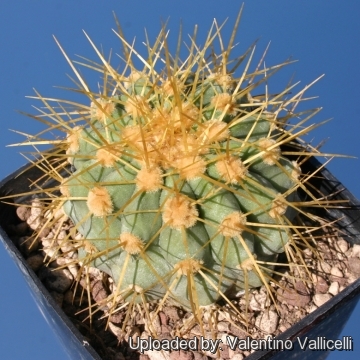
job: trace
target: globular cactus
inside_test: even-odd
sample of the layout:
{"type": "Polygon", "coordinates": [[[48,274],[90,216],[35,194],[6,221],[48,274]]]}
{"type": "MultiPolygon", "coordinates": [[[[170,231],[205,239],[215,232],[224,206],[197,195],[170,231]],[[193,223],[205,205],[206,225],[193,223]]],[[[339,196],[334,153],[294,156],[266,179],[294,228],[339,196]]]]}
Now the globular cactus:
{"type": "MultiPolygon", "coordinates": [[[[195,74],[181,70],[152,81],[148,73],[132,73],[129,77],[121,79],[121,89],[117,95],[94,99],[91,105],[91,118],[86,126],[73,129],[67,140],[69,161],[76,170],[62,182],[61,190],[65,199],[64,210],[90,245],[91,264],[112,276],[121,291],[140,292],[148,299],[161,299],[166,295],[186,307],[190,307],[195,298],[198,305],[212,304],[231,288],[258,287],[269,278],[269,274],[263,275],[255,261],[274,261],[292,235],[284,225],[292,221],[296,213],[291,204],[296,198],[296,189],[300,171],[298,165],[282,156],[279,141],[280,136],[274,115],[257,109],[251,114],[242,109],[243,104],[249,104],[248,92],[236,86],[237,82],[230,74],[207,69],[199,69],[195,74]]],[[[86,250],[80,249],[81,257],[89,259],[86,250]]]]}
{"type": "MultiPolygon", "coordinates": [[[[230,293],[268,284],[278,257],[292,242],[294,232],[301,237],[294,220],[302,208],[297,194],[304,182],[300,167],[295,160],[304,154],[301,149],[297,157],[293,146],[291,161],[283,150],[285,146],[310,129],[304,127],[303,113],[295,114],[295,106],[301,99],[304,90],[286,100],[289,88],[272,97],[266,94],[261,99],[251,96],[257,87],[282,66],[248,72],[252,52],[242,72],[235,69],[246,60],[246,56],[230,59],[236,27],[227,48],[223,43],[218,25],[215,21],[203,48],[196,45],[194,37],[188,47],[189,53],[183,62],[169,53],[165,29],[161,31],[153,46],[147,43],[148,59],[141,55],[118,34],[123,44],[125,61],[122,72],[115,70],[94,45],[102,63],[97,65],[93,62],[84,65],[103,72],[104,84],[100,93],[93,93],[68,58],[82,85],[81,91],[89,98],[89,104],[70,110],[61,105],[61,112],[50,105],[51,100],[39,96],[49,110],[48,117],[56,122],[55,128],[66,131],[66,139],[56,141],[60,166],[49,164],[47,152],[39,161],[60,184],[52,193],[53,208],[62,209],[82,236],[81,240],[66,239],[77,248],[80,267],[93,266],[110,275],[114,279],[113,308],[124,302],[130,302],[171,301],[197,314],[200,307],[216,303],[220,298],[229,302],[230,293]],[[145,66],[137,70],[132,60],[133,53],[145,66]],[[286,125],[290,118],[300,118],[299,125],[286,125]],[[220,53],[213,53],[215,39],[219,39],[220,53]]],[[[33,138],[29,143],[36,144],[39,138],[33,138]]]]}

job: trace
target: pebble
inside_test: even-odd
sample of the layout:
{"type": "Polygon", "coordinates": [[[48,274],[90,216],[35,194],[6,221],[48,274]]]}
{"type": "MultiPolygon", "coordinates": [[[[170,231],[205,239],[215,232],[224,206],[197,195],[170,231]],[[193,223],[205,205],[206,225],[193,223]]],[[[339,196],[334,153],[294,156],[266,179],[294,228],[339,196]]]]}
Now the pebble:
{"type": "Polygon", "coordinates": [[[72,275],[74,279],[77,279],[79,271],[79,270],[78,266],[71,262],[73,262],[70,258],[68,264],[68,269],[72,275]]]}
{"type": "Polygon", "coordinates": [[[77,233],[74,238],[75,240],[79,240],[83,239],[83,235],[81,233],[77,233]]]}
{"type": "Polygon", "coordinates": [[[220,331],[224,332],[228,332],[229,330],[229,328],[230,324],[226,322],[218,322],[217,325],[217,329],[220,331]]]}
{"type": "Polygon", "coordinates": [[[328,290],[329,286],[326,281],[323,277],[315,274],[312,274],[312,278],[314,283],[316,292],[321,293],[326,293],[328,290]]]}
{"type": "Polygon", "coordinates": [[[65,255],[70,258],[73,256],[76,251],[76,249],[73,245],[69,240],[64,241],[60,242],[60,246],[61,250],[64,254],[65,255]]]}
{"type": "Polygon", "coordinates": [[[29,227],[27,223],[25,222],[21,222],[15,226],[15,231],[17,235],[22,236],[26,235],[28,233],[29,229],[29,227]]]}
{"type": "Polygon", "coordinates": [[[313,253],[310,248],[305,248],[303,251],[303,255],[307,258],[312,258],[313,254],[313,253]]]}
{"type": "Polygon", "coordinates": [[[299,306],[303,307],[305,306],[310,302],[311,298],[308,291],[306,287],[302,281],[297,281],[295,284],[295,289],[290,288],[289,286],[284,289],[279,289],[278,291],[279,297],[278,297],[281,302],[285,302],[288,306],[290,310],[292,306],[299,306]]]}
{"type": "Polygon", "coordinates": [[[333,266],[330,271],[330,274],[334,276],[336,276],[342,278],[343,276],[343,274],[339,268],[335,266],[333,266]]]}
{"type": "Polygon", "coordinates": [[[245,357],[241,354],[237,354],[233,356],[230,358],[233,360],[243,360],[244,358],[245,357]]]}
{"type": "Polygon", "coordinates": [[[18,243],[20,250],[25,256],[29,256],[29,254],[37,250],[39,242],[36,238],[35,242],[34,239],[28,236],[24,236],[19,238],[18,243]]]}
{"type": "Polygon", "coordinates": [[[313,298],[313,301],[315,305],[319,307],[325,303],[333,297],[329,294],[315,294],[313,298]]]}
{"type": "Polygon", "coordinates": [[[48,271],[46,275],[45,282],[49,289],[62,293],[66,292],[70,287],[73,281],[73,278],[69,270],[65,269],[52,270],[48,268],[47,267],[48,271]]]}
{"type": "Polygon", "coordinates": [[[144,352],[149,358],[151,360],[170,360],[170,357],[168,352],[166,351],[161,351],[149,350],[144,352]]]}
{"type": "Polygon", "coordinates": [[[88,274],[95,279],[102,280],[103,278],[103,272],[98,269],[94,267],[89,267],[88,270],[88,274]]]}
{"type": "Polygon", "coordinates": [[[100,307],[101,308],[105,306],[103,305],[105,302],[103,300],[107,299],[108,295],[108,294],[102,281],[100,280],[95,280],[91,282],[91,292],[94,299],[97,303],[101,304],[100,307]]]}
{"type": "Polygon", "coordinates": [[[265,313],[259,315],[256,319],[255,324],[263,331],[268,334],[272,334],[276,330],[279,318],[279,316],[275,311],[271,310],[267,311],[263,312],[265,313]]]}
{"type": "Polygon", "coordinates": [[[348,262],[349,268],[349,269],[353,274],[356,277],[360,277],[360,259],[358,258],[349,258],[348,262]]]}
{"type": "Polygon", "coordinates": [[[27,260],[26,260],[30,268],[35,272],[39,270],[43,264],[44,260],[44,258],[39,254],[35,254],[37,255],[33,255],[27,258],[27,260]]]}
{"type": "Polygon", "coordinates": [[[60,256],[55,259],[55,260],[50,263],[50,266],[53,268],[57,268],[61,266],[66,265],[66,263],[67,263],[65,258],[61,256],[60,256]]]}
{"type": "Polygon", "coordinates": [[[58,257],[51,262],[49,266],[52,268],[57,268],[61,267],[65,268],[66,267],[70,272],[74,279],[76,279],[78,274],[78,266],[74,264],[76,263],[74,260],[61,256],[60,257],[58,253],[58,257]]]}
{"type": "Polygon", "coordinates": [[[208,351],[204,351],[204,354],[209,358],[219,359],[218,355],[217,353],[213,354],[212,352],[208,351]]]}
{"type": "Polygon", "coordinates": [[[289,328],[284,325],[280,325],[279,327],[279,331],[282,332],[286,331],[286,330],[289,328]]]}
{"type": "Polygon", "coordinates": [[[338,282],[332,282],[328,290],[329,293],[334,296],[338,294],[339,293],[339,289],[340,287],[338,282]]]}
{"type": "Polygon", "coordinates": [[[261,310],[261,306],[258,302],[254,294],[252,297],[251,295],[251,298],[249,302],[249,308],[254,311],[259,311],[261,310]]]}
{"type": "Polygon", "coordinates": [[[352,249],[352,257],[356,257],[360,258],[360,246],[359,244],[355,244],[352,249]]]}
{"type": "Polygon", "coordinates": [[[27,221],[27,220],[31,214],[31,211],[29,207],[24,206],[20,206],[16,208],[16,213],[19,219],[23,221],[27,221]]]}
{"type": "MultiPolygon", "coordinates": [[[[58,240],[62,240],[67,238],[68,236],[66,231],[64,230],[62,230],[58,233],[57,238],[58,240]]],[[[61,243],[60,241],[59,243],[61,243]]]]}
{"type": "MultiPolygon", "coordinates": [[[[194,352],[194,360],[208,360],[208,358],[203,354],[198,352],[194,352]]],[[[231,359],[233,358],[231,357],[230,357],[231,359]]]]}
{"type": "MultiPolygon", "coordinates": [[[[194,355],[192,351],[188,351],[180,350],[179,352],[179,356],[174,357],[171,359],[177,360],[192,360],[194,359],[194,355]]],[[[171,358],[171,354],[170,357],[171,358]]]]}
{"type": "Polygon", "coordinates": [[[59,222],[64,222],[68,221],[69,218],[65,213],[62,207],[56,210],[56,211],[52,213],[52,217],[56,219],[59,222]]]}
{"type": "Polygon", "coordinates": [[[43,238],[41,241],[43,247],[46,248],[52,248],[58,245],[57,244],[57,243],[55,239],[51,239],[43,238]]]}
{"type": "Polygon", "coordinates": [[[54,248],[43,248],[42,251],[43,255],[46,256],[47,259],[51,259],[55,258],[57,253],[58,253],[58,250],[54,248]]]}
{"type": "Polygon", "coordinates": [[[268,294],[262,289],[261,289],[259,293],[254,295],[254,299],[255,298],[257,303],[259,304],[260,308],[259,310],[263,310],[270,305],[269,298],[268,294]]]}
{"type": "Polygon", "coordinates": [[[27,224],[29,225],[31,229],[36,230],[41,226],[41,223],[43,219],[42,216],[43,209],[42,211],[41,203],[39,199],[34,199],[31,205],[30,211],[30,215],[26,220],[27,224]]]}
{"type": "Polygon", "coordinates": [[[318,265],[319,270],[324,272],[326,273],[330,273],[331,269],[331,266],[327,263],[324,261],[320,261],[318,265]]]}
{"type": "Polygon", "coordinates": [[[349,245],[346,240],[342,239],[339,239],[336,244],[338,249],[343,253],[346,253],[349,247],[349,245]]]}
{"type": "Polygon", "coordinates": [[[149,324],[145,323],[145,331],[152,333],[152,331],[151,330],[155,330],[156,333],[159,333],[161,329],[161,327],[160,320],[158,315],[154,315],[157,313],[154,311],[153,311],[149,313],[150,317],[151,321],[152,320],[150,325],[151,329],[150,329],[149,328],[149,324]]]}

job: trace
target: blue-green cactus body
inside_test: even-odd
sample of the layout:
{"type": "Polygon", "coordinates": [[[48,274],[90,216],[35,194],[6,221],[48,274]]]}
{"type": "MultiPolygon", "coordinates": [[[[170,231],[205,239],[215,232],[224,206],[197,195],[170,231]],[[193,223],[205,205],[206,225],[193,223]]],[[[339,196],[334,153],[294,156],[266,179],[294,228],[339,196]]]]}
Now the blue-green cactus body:
{"type": "Polygon", "coordinates": [[[282,156],[277,141],[279,134],[272,116],[259,112],[247,113],[241,105],[249,101],[246,95],[236,96],[231,80],[227,85],[221,85],[213,78],[202,80],[200,76],[174,77],[170,83],[173,91],[169,91],[169,82],[152,84],[140,74],[132,83],[130,77],[126,83],[127,92],[104,100],[93,101],[91,117],[87,126],[75,130],[69,140],[68,158],[76,170],[62,185],[68,190],[64,209],[86,241],[91,244],[91,252],[78,251],[83,261],[104,271],[113,277],[119,291],[125,298],[131,296],[137,301],[159,299],[165,296],[188,308],[214,303],[231,289],[259,286],[270,278],[273,266],[263,264],[276,261],[277,254],[282,252],[291,237],[291,232],[286,225],[295,218],[296,210],[290,204],[296,200],[296,187],[299,170],[298,166],[282,156]],[[256,261],[262,262],[263,273],[260,274],[256,261]]]}

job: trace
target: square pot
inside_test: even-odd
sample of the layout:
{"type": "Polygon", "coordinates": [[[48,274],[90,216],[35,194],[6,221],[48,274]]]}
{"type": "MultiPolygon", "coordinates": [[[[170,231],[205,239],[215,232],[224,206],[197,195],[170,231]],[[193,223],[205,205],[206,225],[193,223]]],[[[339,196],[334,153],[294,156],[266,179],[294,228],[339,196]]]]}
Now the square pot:
{"type": "MultiPolygon", "coordinates": [[[[277,337],[276,339],[286,340],[290,339],[293,345],[291,352],[271,350],[257,351],[248,356],[247,360],[264,359],[323,359],[328,355],[328,351],[303,351],[300,346],[306,338],[312,339],[324,337],[328,339],[337,339],[360,298],[360,278],[344,290],[277,337]]],[[[40,310],[51,327],[59,337],[64,347],[71,358],[82,359],[92,359],[101,360],[100,356],[85,339],[57,304],[38,277],[28,265],[25,259],[7,234],[6,229],[8,224],[16,222],[16,207],[0,202],[0,238],[6,249],[22,273],[40,310]]],[[[324,195],[337,194],[333,199],[340,200],[349,200],[347,209],[328,209],[325,216],[330,220],[342,219],[336,223],[343,233],[342,237],[351,244],[360,244],[360,203],[354,197],[327,169],[321,168],[316,179],[312,179],[312,185],[324,195]]],[[[39,178],[42,174],[40,170],[34,167],[27,170],[28,164],[3,180],[0,184],[0,197],[27,192],[31,181],[39,178]]],[[[312,158],[304,164],[303,171],[311,173],[321,165],[316,159],[312,158]]],[[[24,197],[14,197],[14,202],[19,204],[29,200],[24,197]]],[[[50,183],[43,186],[51,186],[50,183]]]]}

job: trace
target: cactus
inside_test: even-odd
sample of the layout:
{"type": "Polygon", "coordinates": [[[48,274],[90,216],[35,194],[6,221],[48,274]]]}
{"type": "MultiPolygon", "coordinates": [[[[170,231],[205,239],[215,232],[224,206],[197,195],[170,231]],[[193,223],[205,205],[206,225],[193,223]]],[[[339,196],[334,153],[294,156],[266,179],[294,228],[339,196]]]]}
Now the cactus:
{"type": "MultiPolygon", "coordinates": [[[[305,154],[302,148],[295,155],[296,147],[286,153],[286,145],[312,128],[303,125],[316,111],[295,113],[296,104],[301,100],[304,90],[286,100],[290,87],[275,96],[252,97],[257,87],[287,63],[250,73],[248,69],[253,55],[253,50],[235,59],[230,58],[238,20],[228,46],[224,47],[219,25],[215,21],[203,47],[196,45],[194,36],[188,48],[189,54],[183,62],[168,51],[166,31],[162,29],[154,45],[147,44],[148,58],[140,55],[124,38],[121,31],[117,34],[123,44],[125,61],[122,72],[116,71],[90,40],[101,61],[82,64],[103,73],[104,84],[100,93],[92,92],[71,61],[66,57],[79,79],[81,90],[89,98],[89,103],[67,110],[65,101],[60,112],[50,104],[53,100],[38,96],[49,110],[48,119],[56,122],[52,127],[65,131],[66,139],[49,142],[56,144],[58,165],[51,164],[49,152],[45,152],[37,163],[42,165],[48,175],[60,183],[51,190],[38,190],[51,195],[43,201],[53,210],[62,210],[82,236],[81,240],[65,239],[76,246],[81,269],[92,266],[110,275],[114,279],[115,289],[112,296],[113,311],[123,303],[145,303],[156,301],[162,305],[166,301],[173,302],[199,316],[201,308],[224,300],[230,304],[231,293],[265,285],[271,294],[269,284],[279,254],[294,246],[294,236],[302,239],[296,218],[302,212],[298,189],[304,189],[305,178],[297,161],[305,154]],[[144,65],[143,69],[136,68],[132,59],[133,53],[144,65]],[[217,38],[220,45],[219,54],[212,51],[217,38]],[[290,119],[302,119],[290,126],[290,119]],[[244,65],[244,69],[241,73],[237,67],[244,65]]],[[[28,140],[33,145],[45,142],[38,136],[28,140]]]]}
{"type": "MultiPolygon", "coordinates": [[[[67,155],[75,171],[61,183],[62,194],[65,198],[64,211],[76,225],[78,230],[91,245],[93,259],[88,263],[111,275],[122,292],[131,287],[149,300],[162,298],[167,295],[183,306],[190,308],[195,297],[199,306],[212,304],[232,287],[243,288],[246,280],[247,287],[259,287],[265,280],[254,259],[274,262],[278,253],[282,252],[292,233],[282,226],[293,219],[297,212],[292,203],[296,198],[297,181],[300,173],[299,166],[281,155],[275,117],[271,114],[257,109],[252,115],[241,109],[241,104],[249,104],[249,100],[230,75],[199,69],[197,73],[185,73],[182,69],[153,83],[148,74],[133,73],[123,81],[121,94],[94,100],[91,105],[92,113],[88,124],[74,129],[67,139],[67,155]],[[194,295],[188,291],[192,283],[194,295]]],[[[86,252],[81,251],[83,258],[87,258],[86,252]]]]}

